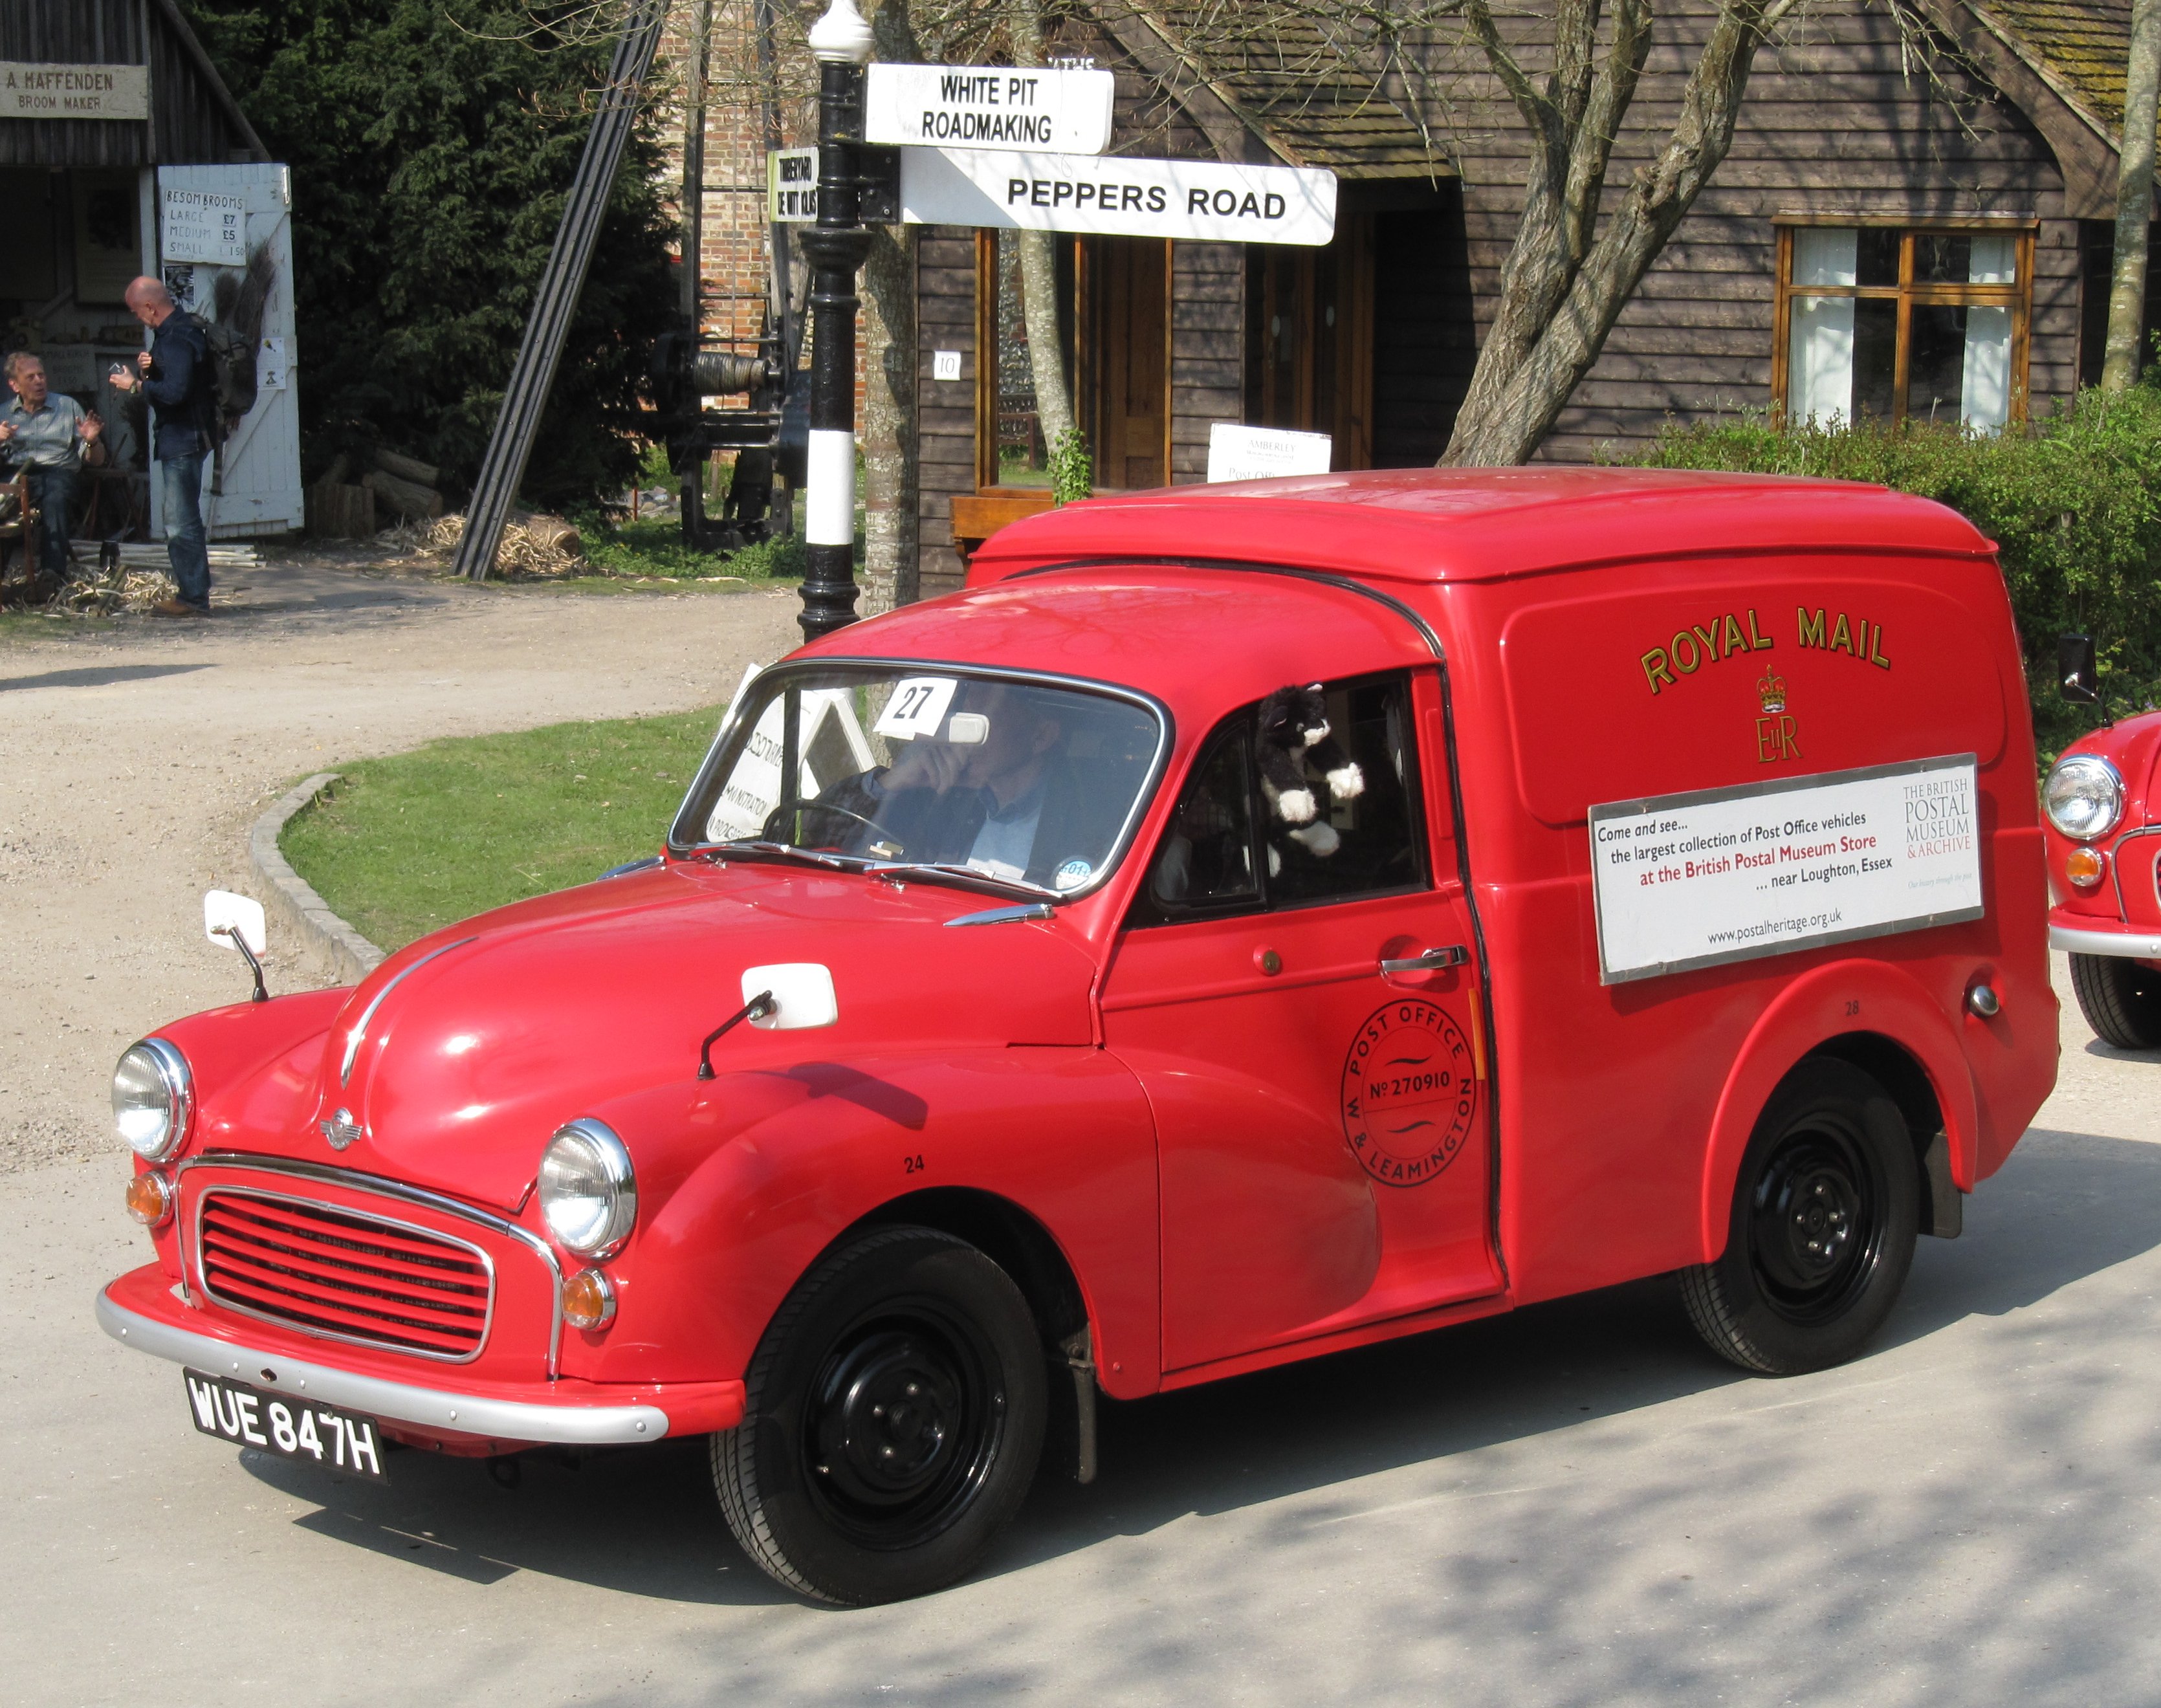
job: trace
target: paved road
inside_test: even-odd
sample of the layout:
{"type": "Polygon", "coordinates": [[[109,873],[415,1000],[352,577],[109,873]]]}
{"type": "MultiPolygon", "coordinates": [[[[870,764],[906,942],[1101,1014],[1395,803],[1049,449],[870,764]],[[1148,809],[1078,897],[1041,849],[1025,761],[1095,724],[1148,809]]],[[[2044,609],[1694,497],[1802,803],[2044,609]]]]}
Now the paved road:
{"type": "MultiPolygon", "coordinates": [[[[519,1487],[499,1487],[477,1464],[399,1455],[392,1487],[373,1488],[216,1445],[189,1426],[176,1372],[106,1343],[87,1315],[93,1286],[146,1249],[117,1207],[126,1169],[111,1154],[0,1177],[25,1320],[1,1351],[0,1696],[12,1702],[786,1704],[965,1702],[1877,1705],[2145,1702],[2160,1697],[2161,1357],[2153,1337],[2161,1278],[2161,1062],[2096,1047],[2074,1012],[2066,1018],[2063,1086],[2008,1167],[1972,1201],[1961,1241],[1924,1241],[1908,1292],[1878,1349],[1846,1369],[1782,1383],[1742,1378],[1699,1350],[1666,1286],[1645,1284],[1108,1413],[1101,1480],[1089,1490],[1046,1481],[981,1576],[936,1598],[843,1615],[797,1606],[744,1562],[725,1534],[694,1444],[529,1467],[519,1487]]],[[[215,976],[149,976],[93,956],[123,1026],[222,993],[215,976]]],[[[216,818],[254,785],[239,763],[179,778],[174,810],[216,818]]],[[[141,882],[187,903],[209,857],[184,838],[147,863],[141,882]]],[[[432,625],[405,625],[414,674],[466,672],[476,655],[437,656],[432,625]]],[[[307,763],[248,752],[266,775],[307,763]]],[[[637,699],[622,682],[601,682],[601,701],[637,699]]],[[[12,1072],[23,1047],[0,1036],[0,1064],[12,1072]]]]}

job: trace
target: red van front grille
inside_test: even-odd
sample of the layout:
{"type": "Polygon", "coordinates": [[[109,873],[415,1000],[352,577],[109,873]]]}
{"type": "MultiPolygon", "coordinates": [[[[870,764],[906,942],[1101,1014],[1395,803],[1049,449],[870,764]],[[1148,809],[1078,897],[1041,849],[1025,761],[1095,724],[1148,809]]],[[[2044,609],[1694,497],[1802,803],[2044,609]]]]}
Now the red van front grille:
{"type": "Polygon", "coordinates": [[[198,1220],[198,1264],[205,1289],[220,1303],[310,1332],[441,1358],[462,1360],[476,1355],[487,1334],[493,1280],[487,1260],[471,1247],[406,1225],[281,1196],[220,1190],[205,1195],[198,1220]]]}

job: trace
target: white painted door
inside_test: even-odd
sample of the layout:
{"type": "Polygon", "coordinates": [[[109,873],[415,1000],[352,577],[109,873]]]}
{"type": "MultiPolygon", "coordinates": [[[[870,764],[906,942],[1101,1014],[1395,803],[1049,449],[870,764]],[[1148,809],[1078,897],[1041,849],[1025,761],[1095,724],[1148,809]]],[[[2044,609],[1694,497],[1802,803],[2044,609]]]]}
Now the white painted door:
{"type": "MultiPolygon", "coordinates": [[[[299,459],[289,171],[283,164],[162,166],[157,172],[160,266],[163,277],[181,305],[208,322],[218,319],[218,282],[221,274],[240,284],[248,258],[261,253],[273,269],[263,312],[256,404],[227,437],[218,461],[217,491],[206,492],[205,513],[211,539],[279,534],[304,525],[304,500],[299,459]]],[[[160,495],[153,479],[154,504],[160,495]]]]}

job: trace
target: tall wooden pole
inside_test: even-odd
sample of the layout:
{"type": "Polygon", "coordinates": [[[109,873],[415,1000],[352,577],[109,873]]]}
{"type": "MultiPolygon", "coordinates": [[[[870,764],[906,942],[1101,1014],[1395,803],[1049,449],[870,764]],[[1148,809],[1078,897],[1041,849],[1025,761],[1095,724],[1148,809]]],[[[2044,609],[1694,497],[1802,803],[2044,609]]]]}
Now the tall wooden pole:
{"type": "Polygon", "coordinates": [[[535,299],[470,503],[453,567],[463,577],[482,581],[491,573],[508,513],[524,472],[576,302],[585,282],[617,171],[635,122],[638,98],[656,53],[666,15],[666,0],[633,0],[535,299]]]}
{"type": "MultiPolygon", "coordinates": [[[[681,315],[694,346],[701,331],[702,239],[705,150],[708,91],[709,48],[712,0],[695,0],[689,74],[685,82],[681,254],[681,315]]],[[[709,457],[701,457],[682,475],[680,496],[685,541],[695,548],[703,544],[704,497],[709,457]]]]}
{"type": "Polygon", "coordinates": [[[2141,366],[2156,145],[2157,89],[2161,87],[2161,0],[2135,0],[2132,17],[2109,315],[2101,389],[2119,392],[2134,384],[2141,366]]]}

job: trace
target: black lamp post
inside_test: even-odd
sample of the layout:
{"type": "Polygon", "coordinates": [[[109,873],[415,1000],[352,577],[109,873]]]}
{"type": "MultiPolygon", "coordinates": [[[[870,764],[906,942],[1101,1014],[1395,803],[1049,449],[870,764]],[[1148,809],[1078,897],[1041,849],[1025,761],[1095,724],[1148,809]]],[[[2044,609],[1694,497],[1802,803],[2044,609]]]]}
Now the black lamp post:
{"type": "Polygon", "coordinates": [[[871,55],[873,34],[852,0],[835,0],[808,34],[809,46],[820,67],[820,163],[816,221],[799,240],[812,266],[811,310],[813,352],[805,514],[807,564],[799,622],[807,638],[814,640],[857,620],[853,554],[856,461],[854,410],[857,274],[870,247],[871,234],[859,221],[857,149],[862,136],[865,67],[871,55]]]}

